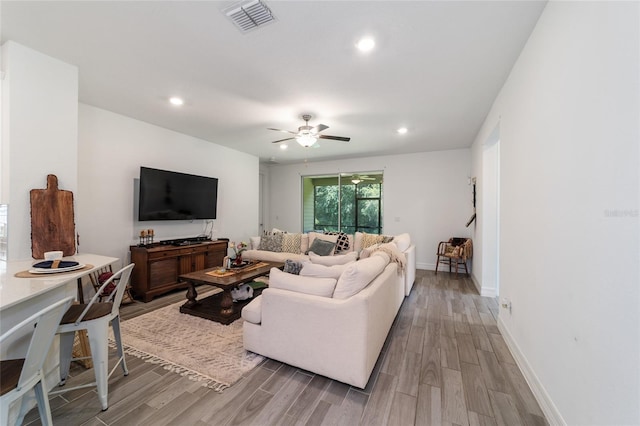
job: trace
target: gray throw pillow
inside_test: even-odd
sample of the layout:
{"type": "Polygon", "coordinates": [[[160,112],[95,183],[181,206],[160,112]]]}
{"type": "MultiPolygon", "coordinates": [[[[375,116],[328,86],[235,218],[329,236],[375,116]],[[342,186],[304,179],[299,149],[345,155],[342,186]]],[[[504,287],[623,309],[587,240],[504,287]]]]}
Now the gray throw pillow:
{"type": "Polygon", "coordinates": [[[282,246],[283,234],[279,234],[269,235],[265,235],[261,237],[260,241],[259,250],[269,251],[274,252],[282,252],[282,246]]]}
{"type": "Polygon", "coordinates": [[[299,275],[300,272],[302,268],[302,263],[289,259],[287,259],[284,266],[283,271],[284,272],[292,274],[299,275]]]}
{"type": "Polygon", "coordinates": [[[315,238],[309,249],[309,252],[313,252],[318,255],[323,256],[327,256],[332,254],[334,250],[336,244],[332,242],[326,241],[319,238],[315,238]]]}

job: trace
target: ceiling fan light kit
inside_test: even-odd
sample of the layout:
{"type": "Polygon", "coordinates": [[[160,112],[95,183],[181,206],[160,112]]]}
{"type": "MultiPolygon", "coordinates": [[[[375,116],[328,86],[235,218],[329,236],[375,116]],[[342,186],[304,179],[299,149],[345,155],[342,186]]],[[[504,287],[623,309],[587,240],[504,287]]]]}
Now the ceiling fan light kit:
{"type": "Polygon", "coordinates": [[[302,146],[307,148],[312,146],[312,145],[316,143],[317,139],[316,137],[315,137],[311,134],[301,134],[295,138],[298,143],[302,146]]]}

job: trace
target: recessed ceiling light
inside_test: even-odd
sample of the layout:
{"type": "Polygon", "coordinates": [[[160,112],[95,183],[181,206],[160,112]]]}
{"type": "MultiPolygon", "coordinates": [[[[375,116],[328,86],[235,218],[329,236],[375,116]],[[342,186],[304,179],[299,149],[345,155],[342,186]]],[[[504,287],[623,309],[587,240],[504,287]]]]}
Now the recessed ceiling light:
{"type": "Polygon", "coordinates": [[[356,47],[361,51],[364,52],[368,52],[372,50],[375,46],[375,42],[372,38],[368,37],[366,37],[361,39],[356,43],[356,47]]]}
{"type": "Polygon", "coordinates": [[[397,129],[397,133],[401,134],[405,134],[409,131],[408,130],[406,127],[402,127],[397,129]]]}
{"type": "Polygon", "coordinates": [[[171,97],[169,100],[169,101],[172,105],[179,106],[183,105],[184,103],[183,99],[176,97],[171,97]]]}
{"type": "Polygon", "coordinates": [[[286,150],[288,147],[288,145],[286,144],[281,144],[280,147],[281,150],[286,150]]]}

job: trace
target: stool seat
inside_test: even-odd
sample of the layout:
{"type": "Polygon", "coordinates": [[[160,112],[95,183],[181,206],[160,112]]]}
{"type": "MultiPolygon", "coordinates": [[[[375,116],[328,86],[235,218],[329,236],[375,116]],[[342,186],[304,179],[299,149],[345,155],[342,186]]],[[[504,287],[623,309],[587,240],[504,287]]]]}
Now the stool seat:
{"type": "MultiPolygon", "coordinates": [[[[80,322],[92,320],[106,316],[110,314],[114,304],[109,302],[107,303],[96,303],[90,306],[87,312],[81,320],[80,322]]],[[[87,307],[87,304],[73,304],[63,316],[60,324],[68,324],[75,323],[87,307]]]]}
{"type": "Polygon", "coordinates": [[[24,363],[26,359],[13,359],[9,360],[4,360],[0,361],[0,396],[5,394],[17,387],[24,363]]]}

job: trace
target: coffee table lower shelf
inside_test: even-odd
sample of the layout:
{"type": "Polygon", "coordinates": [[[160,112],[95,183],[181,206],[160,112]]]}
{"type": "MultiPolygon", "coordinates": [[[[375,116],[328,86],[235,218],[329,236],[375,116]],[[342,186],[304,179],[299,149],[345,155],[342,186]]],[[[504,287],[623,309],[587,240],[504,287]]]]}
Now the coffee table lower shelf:
{"type": "Polygon", "coordinates": [[[254,298],[242,301],[233,302],[233,312],[228,315],[222,315],[221,312],[222,309],[221,304],[223,292],[220,292],[197,301],[195,305],[190,307],[182,306],[180,308],[180,313],[188,314],[214,321],[227,325],[240,318],[242,309],[256,297],[261,294],[262,289],[254,290],[254,298]]]}

